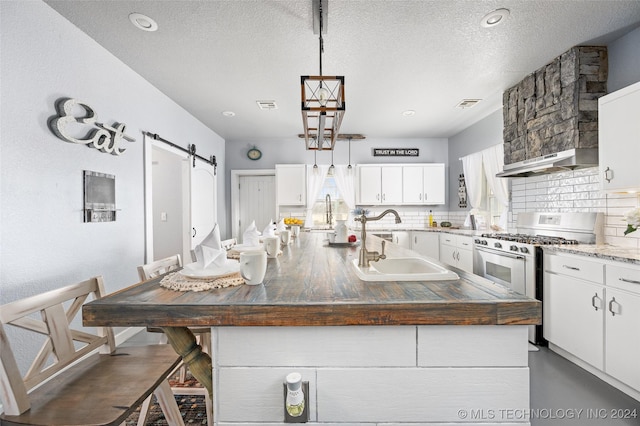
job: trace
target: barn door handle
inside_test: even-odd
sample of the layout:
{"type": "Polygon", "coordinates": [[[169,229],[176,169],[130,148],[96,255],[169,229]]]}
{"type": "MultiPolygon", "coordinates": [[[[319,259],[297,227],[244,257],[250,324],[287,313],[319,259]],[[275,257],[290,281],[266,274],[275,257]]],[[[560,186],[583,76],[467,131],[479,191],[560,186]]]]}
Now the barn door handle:
{"type": "Polygon", "coordinates": [[[194,227],[191,229],[193,230],[193,234],[192,237],[195,238],[197,231],[196,233],[196,228],[194,227]]]}

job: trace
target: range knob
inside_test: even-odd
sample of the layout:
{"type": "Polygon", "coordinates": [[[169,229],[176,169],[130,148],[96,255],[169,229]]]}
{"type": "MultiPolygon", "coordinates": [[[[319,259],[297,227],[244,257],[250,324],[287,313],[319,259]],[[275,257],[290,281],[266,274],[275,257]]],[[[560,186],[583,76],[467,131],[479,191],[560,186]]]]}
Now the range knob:
{"type": "Polygon", "coordinates": [[[499,242],[495,242],[494,245],[495,248],[502,248],[502,244],[499,242]]]}
{"type": "Polygon", "coordinates": [[[511,245],[510,248],[511,251],[518,251],[518,247],[515,245],[511,245]]]}
{"type": "Polygon", "coordinates": [[[526,247],[520,247],[520,252],[525,253],[529,253],[529,249],[526,247]]]}
{"type": "Polygon", "coordinates": [[[477,244],[482,245],[487,245],[487,241],[486,240],[476,239],[473,241],[477,244]]]}
{"type": "Polygon", "coordinates": [[[486,246],[487,244],[488,246],[488,242],[486,240],[482,240],[481,243],[481,244],[486,246]]]}

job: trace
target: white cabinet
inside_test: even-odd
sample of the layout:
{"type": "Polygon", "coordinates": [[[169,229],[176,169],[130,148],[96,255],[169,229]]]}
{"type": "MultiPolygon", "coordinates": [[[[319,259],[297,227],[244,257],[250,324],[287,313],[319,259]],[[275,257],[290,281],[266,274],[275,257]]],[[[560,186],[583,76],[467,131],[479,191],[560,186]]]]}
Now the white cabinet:
{"type": "Polygon", "coordinates": [[[473,272],[473,241],[472,237],[452,234],[442,234],[440,238],[440,247],[439,260],[444,263],[458,268],[471,273],[473,272]]]}
{"type": "Polygon", "coordinates": [[[357,166],[358,174],[358,204],[392,204],[397,205],[402,204],[402,166],[363,165],[357,166]]]}
{"type": "Polygon", "coordinates": [[[565,271],[579,272],[582,268],[582,260],[545,254],[543,261],[545,265],[543,296],[544,311],[543,315],[544,337],[549,341],[586,362],[599,369],[603,369],[604,327],[603,315],[604,311],[604,286],[584,279],[565,274],[565,271]],[[547,268],[549,258],[564,259],[565,268],[547,268]]]}
{"type": "Polygon", "coordinates": [[[412,231],[412,249],[421,255],[436,259],[440,259],[440,236],[438,232],[418,231],[412,231]]]}
{"type": "Polygon", "coordinates": [[[640,324],[640,268],[611,261],[598,261],[588,257],[576,256],[560,253],[544,253],[543,314],[544,337],[552,344],[596,368],[595,369],[636,390],[640,391],[640,342],[637,335],[640,324]]]}
{"type": "Polygon", "coordinates": [[[276,193],[277,205],[302,206],[306,205],[306,166],[303,164],[288,164],[284,165],[276,164],[276,193]]]}
{"type": "Polygon", "coordinates": [[[411,231],[393,231],[392,234],[393,243],[394,243],[404,248],[408,249],[412,249],[411,238],[411,231]]]}
{"type": "Polygon", "coordinates": [[[637,172],[637,160],[640,156],[640,100],[640,82],[599,98],[598,125],[599,164],[601,176],[601,186],[604,191],[617,191],[636,190],[640,188],[640,176],[637,172]]]}
{"type": "Polygon", "coordinates": [[[640,339],[637,338],[640,327],[640,269],[636,268],[621,267],[616,265],[606,265],[606,289],[605,334],[606,338],[605,345],[605,372],[633,388],[640,390],[640,365],[638,361],[640,357],[640,339]]]}
{"type": "Polygon", "coordinates": [[[445,203],[445,165],[437,164],[408,165],[403,167],[403,204],[437,205],[445,203]]]}

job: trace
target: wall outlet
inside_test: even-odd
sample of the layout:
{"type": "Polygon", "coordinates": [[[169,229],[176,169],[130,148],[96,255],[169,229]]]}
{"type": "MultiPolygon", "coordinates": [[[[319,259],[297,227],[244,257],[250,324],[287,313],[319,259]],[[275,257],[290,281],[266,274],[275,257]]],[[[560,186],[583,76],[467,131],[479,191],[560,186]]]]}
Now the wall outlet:
{"type": "Polygon", "coordinates": [[[167,220],[167,213],[165,212],[161,212],[160,217],[161,221],[166,222],[167,220]]]}
{"type": "Polygon", "coordinates": [[[292,416],[287,412],[286,407],[287,388],[287,384],[283,382],[283,396],[284,422],[287,423],[304,423],[308,422],[310,417],[309,413],[310,409],[309,404],[309,381],[304,381],[301,383],[304,396],[304,409],[301,415],[296,417],[292,416]]]}

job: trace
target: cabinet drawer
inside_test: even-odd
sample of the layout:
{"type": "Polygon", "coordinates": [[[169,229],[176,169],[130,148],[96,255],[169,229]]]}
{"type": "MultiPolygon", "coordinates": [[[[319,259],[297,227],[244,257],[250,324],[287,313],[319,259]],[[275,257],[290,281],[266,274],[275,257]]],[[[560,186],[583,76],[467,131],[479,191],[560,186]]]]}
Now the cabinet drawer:
{"type": "Polygon", "coordinates": [[[455,246],[456,244],[456,236],[452,234],[442,233],[440,239],[440,243],[455,246]]]}
{"type": "Polygon", "coordinates": [[[604,264],[594,261],[589,258],[584,258],[569,256],[549,254],[545,254],[544,259],[544,269],[546,271],[602,284],[604,279],[604,264]]]}
{"type": "Polygon", "coordinates": [[[473,238],[468,236],[464,236],[458,235],[457,234],[456,243],[459,248],[472,250],[473,241],[473,238]]]}
{"type": "Polygon", "coordinates": [[[609,286],[629,291],[640,294],[640,269],[620,266],[616,265],[606,265],[605,270],[606,284],[609,286]]]}

